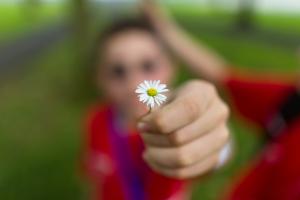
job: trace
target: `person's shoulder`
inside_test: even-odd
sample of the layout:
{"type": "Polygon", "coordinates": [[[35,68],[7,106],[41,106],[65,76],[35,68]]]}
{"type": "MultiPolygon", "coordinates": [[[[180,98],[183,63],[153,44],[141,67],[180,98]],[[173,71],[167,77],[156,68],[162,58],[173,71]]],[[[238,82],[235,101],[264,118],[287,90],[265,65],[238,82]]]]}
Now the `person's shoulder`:
{"type": "MultiPolygon", "coordinates": [[[[254,71],[251,72],[244,70],[231,69],[229,74],[226,78],[222,83],[223,86],[231,87],[238,86],[238,87],[243,86],[254,86],[268,85],[281,88],[291,89],[295,89],[295,86],[299,76],[295,76],[291,74],[283,75],[284,74],[268,73],[259,73],[258,71],[254,72],[254,71]]],[[[233,68],[235,67],[230,67],[233,68]]]]}
{"type": "Polygon", "coordinates": [[[100,146],[106,146],[102,144],[107,141],[105,138],[106,133],[108,133],[108,123],[110,108],[109,104],[101,103],[94,103],[89,106],[86,110],[85,114],[83,118],[84,121],[83,126],[84,124],[83,130],[84,138],[88,151],[94,151],[95,149],[99,150],[100,146]]]}
{"type": "Polygon", "coordinates": [[[95,121],[99,121],[100,120],[107,119],[108,114],[110,110],[110,105],[106,103],[93,103],[93,104],[89,106],[85,114],[85,122],[89,125],[93,124],[95,121]]]}

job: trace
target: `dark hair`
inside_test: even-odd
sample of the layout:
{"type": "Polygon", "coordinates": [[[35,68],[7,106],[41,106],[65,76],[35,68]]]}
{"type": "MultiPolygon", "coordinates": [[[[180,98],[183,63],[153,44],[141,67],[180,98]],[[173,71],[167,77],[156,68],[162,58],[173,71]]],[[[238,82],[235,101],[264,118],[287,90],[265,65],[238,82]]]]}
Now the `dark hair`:
{"type": "Polygon", "coordinates": [[[137,30],[143,31],[147,32],[152,35],[158,40],[160,39],[157,35],[155,30],[151,24],[145,19],[141,17],[142,18],[130,18],[118,20],[114,21],[104,28],[101,32],[97,39],[94,47],[94,51],[93,60],[95,64],[98,62],[99,56],[99,50],[102,49],[106,42],[118,34],[124,33],[128,31],[137,30]]]}
{"type": "Polygon", "coordinates": [[[104,42],[108,40],[118,34],[129,31],[134,30],[139,30],[147,32],[156,36],[155,30],[153,27],[146,19],[142,18],[138,19],[132,18],[128,18],[126,19],[118,20],[110,24],[102,33],[99,38],[98,42],[104,42]]]}

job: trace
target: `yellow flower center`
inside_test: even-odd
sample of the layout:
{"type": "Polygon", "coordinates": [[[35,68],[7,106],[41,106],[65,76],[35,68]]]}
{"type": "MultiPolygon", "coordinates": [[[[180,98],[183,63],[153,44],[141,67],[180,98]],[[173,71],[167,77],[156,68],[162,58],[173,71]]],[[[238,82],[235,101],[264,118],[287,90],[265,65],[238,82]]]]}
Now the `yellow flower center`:
{"type": "Polygon", "coordinates": [[[156,89],[152,88],[151,88],[147,90],[147,94],[152,97],[156,96],[158,92],[157,91],[156,89]]]}

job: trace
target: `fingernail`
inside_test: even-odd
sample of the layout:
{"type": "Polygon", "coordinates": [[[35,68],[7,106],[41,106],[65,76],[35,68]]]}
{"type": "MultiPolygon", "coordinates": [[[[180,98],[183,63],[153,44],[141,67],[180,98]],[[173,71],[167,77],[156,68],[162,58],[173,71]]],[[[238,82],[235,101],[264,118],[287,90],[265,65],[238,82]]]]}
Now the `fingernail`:
{"type": "Polygon", "coordinates": [[[143,122],[139,122],[137,125],[137,128],[139,132],[149,132],[150,131],[150,127],[147,123],[143,122]]]}

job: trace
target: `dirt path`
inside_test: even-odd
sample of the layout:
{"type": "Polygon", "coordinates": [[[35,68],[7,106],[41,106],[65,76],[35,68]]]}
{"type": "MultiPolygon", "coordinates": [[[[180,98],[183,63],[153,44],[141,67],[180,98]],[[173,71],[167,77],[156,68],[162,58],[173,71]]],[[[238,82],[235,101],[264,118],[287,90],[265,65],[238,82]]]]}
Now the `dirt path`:
{"type": "Polygon", "coordinates": [[[66,38],[72,31],[72,27],[70,23],[63,22],[65,23],[59,23],[51,24],[46,27],[44,27],[39,30],[32,33],[28,33],[20,37],[8,42],[4,44],[0,44],[0,77],[8,73],[19,69],[27,63],[43,53],[53,45],[56,44],[66,38]]]}

